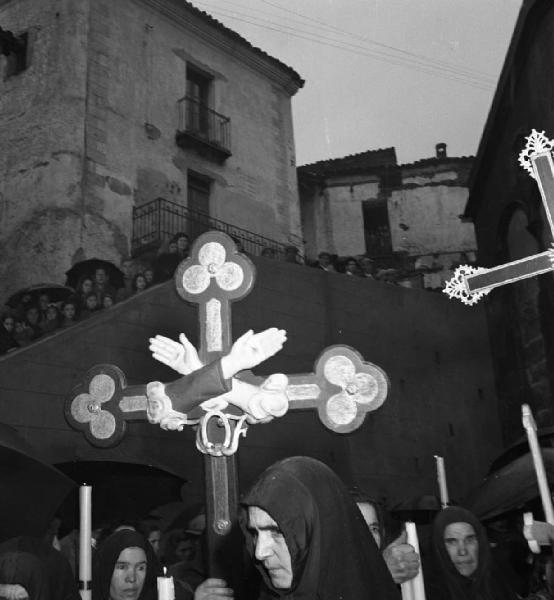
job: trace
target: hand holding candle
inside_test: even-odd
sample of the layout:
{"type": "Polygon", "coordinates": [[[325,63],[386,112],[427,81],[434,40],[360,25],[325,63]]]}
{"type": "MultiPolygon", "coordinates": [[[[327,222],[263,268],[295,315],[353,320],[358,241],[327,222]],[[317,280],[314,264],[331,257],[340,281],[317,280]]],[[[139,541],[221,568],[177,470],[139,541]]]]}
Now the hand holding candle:
{"type": "MultiPolygon", "coordinates": [[[[425,600],[425,594],[423,577],[421,567],[415,577],[401,584],[401,591],[403,600],[425,600]]],[[[417,554],[420,552],[416,526],[414,522],[406,522],[405,525],[407,537],[407,543],[411,545],[417,554]]]]}

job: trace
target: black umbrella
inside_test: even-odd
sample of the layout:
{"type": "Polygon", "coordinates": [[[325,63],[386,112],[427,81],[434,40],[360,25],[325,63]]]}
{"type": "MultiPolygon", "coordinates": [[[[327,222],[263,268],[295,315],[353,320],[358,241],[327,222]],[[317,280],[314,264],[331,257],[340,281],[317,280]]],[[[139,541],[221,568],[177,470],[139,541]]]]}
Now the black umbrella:
{"type": "MultiPolygon", "coordinates": [[[[143,463],[121,462],[110,460],[81,460],[57,464],[60,470],[76,482],[86,483],[92,486],[92,511],[94,524],[105,524],[129,520],[134,521],[146,516],[153,508],[165,503],[181,500],[181,487],[186,480],[165,465],[145,458],[143,463]]],[[[64,525],[70,529],[78,525],[78,500],[76,494],[74,498],[68,497],[60,513],[64,525]]],[[[140,461],[142,457],[138,456],[134,458],[140,461]]]]}
{"type": "Polygon", "coordinates": [[[75,485],[68,477],[50,465],[43,462],[38,458],[38,454],[20,435],[16,430],[4,424],[0,424],[0,541],[21,535],[41,536],[45,533],[60,505],[75,485]]]}
{"type": "Polygon", "coordinates": [[[31,297],[30,303],[36,304],[40,295],[43,294],[48,294],[50,302],[62,302],[66,300],[75,293],[75,290],[71,287],[54,283],[40,283],[29,287],[23,288],[10,296],[6,303],[9,307],[16,308],[20,303],[25,295],[30,295],[31,297]]]}
{"type": "Polygon", "coordinates": [[[180,529],[186,529],[187,527],[194,518],[201,514],[205,514],[205,504],[197,502],[186,507],[178,514],[174,518],[167,527],[167,530],[180,529]]]}
{"type": "Polygon", "coordinates": [[[390,513],[396,518],[403,521],[412,521],[420,525],[431,523],[436,513],[441,510],[441,504],[439,498],[434,495],[423,495],[403,501],[391,508],[390,513]]]}
{"type": "MultiPolygon", "coordinates": [[[[539,496],[539,490],[531,453],[527,453],[487,476],[480,484],[470,492],[464,504],[468,508],[479,518],[483,520],[489,519],[522,507],[539,496]]],[[[542,453],[545,470],[548,482],[552,485],[554,481],[554,448],[543,448],[542,453]]]]}
{"type": "Polygon", "coordinates": [[[109,283],[116,288],[124,287],[124,274],[119,268],[112,263],[106,260],[95,258],[91,258],[77,263],[66,272],[66,284],[76,288],[81,278],[86,276],[93,278],[96,268],[104,268],[109,279],[109,283]]]}

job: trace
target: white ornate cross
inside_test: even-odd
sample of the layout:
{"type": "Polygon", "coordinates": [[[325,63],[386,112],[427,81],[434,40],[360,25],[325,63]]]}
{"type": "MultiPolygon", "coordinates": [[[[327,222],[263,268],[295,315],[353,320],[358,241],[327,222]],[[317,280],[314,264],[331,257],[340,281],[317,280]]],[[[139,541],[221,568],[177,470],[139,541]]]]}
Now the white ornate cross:
{"type": "MultiPolygon", "coordinates": [[[[185,300],[199,305],[200,343],[199,355],[203,365],[212,362],[230,349],[232,340],[230,303],[246,296],[254,285],[255,267],[245,255],[238,253],[231,238],[220,232],[208,232],[198,238],[192,248],[191,256],[180,264],[175,274],[177,292],[185,300]]],[[[325,426],[338,433],[346,433],[358,429],[367,413],[380,407],[386,398],[389,387],[388,377],[379,367],[364,360],[358,352],[348,346],[331,346],[324,351],[316,361],[313,373],[282,376],[289,380],[285,389],[289,410],[315,408],[325,426]]],[[[183,424],[197,425],[197,447],[205,454],[208,537],[211,542],[210,558],[222,547],[219,539],[230,533],[239,499],[234,456],[240,435],[245,435],[247,426],[243,412],[231,404],[224,410],[205,410],[198,405],[191,410],[189,401],[183,424]]],[[[102,447],[113,446],[122,440],[128,421],[147,421],[147,404],[146,385],[127,386],[124,373],[117,366],[104,364],[92,367],[67,398],[65,409],[66,417],[71,426],[81,431],[92,444],[102,447]]],[[[257,385],[264,379],[252,375],[243,379],[257,385]]],[[[180,398],[173,400],[173,410],[183,412],[180,398]]],[[[212,564],[211,574],[222,571],[212,564]]]]}
{"type": "MultiPolygon", "coordinates": [[[[451,298],[457,298],[467,305],[473,305],[494,288],[548,272],[553,270],[553,250],[544,252],[488,269],[463,265],[457,268],[452,278],[446,283],[443,291],[451,298]]],[[[527,138],[527,143],[519,156],[519,163],[537,181],[551,233],[554,240],[554,166],[552,157],[553,141],[546,138],[544,132],[537,132],[534,128],[527,138]]]]}

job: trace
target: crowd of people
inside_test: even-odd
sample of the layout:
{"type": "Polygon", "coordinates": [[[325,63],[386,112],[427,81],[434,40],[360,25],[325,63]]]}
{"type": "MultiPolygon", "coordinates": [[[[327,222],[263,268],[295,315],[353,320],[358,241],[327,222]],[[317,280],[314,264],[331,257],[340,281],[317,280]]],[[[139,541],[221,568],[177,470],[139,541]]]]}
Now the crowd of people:
{"type": "MultiPolygon", "coordinates": [[[[427,537],[429,543],[420,545],[421,556],[406,540],[401,523],[394,523],[376,502],[360,492],[349,490],[330,468],[318,460],[307,457],[292,457],[277,462],[264,471],[240,500],[238,525],[242,534],[233,552],[244,557],[239,598],[262,600],[280,598],[284,600],[400,600],[402,586],[423,572],[426,600],[552,600],[554,596],[552,549],[546,546],[533,560],[529,552],[521,569],[506,561],[498,562],[484,526],[469,510],[452,505],[437,512],[427,537]]],[[[181,527],[164,529],[153,513],[135,523],[123,521],[93,530],[92,600],[153,600],[157,598],[157,578],[162,575],[162,565],[173,579],[175,600],[219,600],[234,598],[236,594],[231,582],[208,574],[205,543],[206,517],[201,513],[181,527]]],[[[24,537],[7,540],[0,544],[0,598],[39,600],[78,600],[78,533],[75,529],[60,540],[51,533],[41,539],[24,537]]]]}
{"type": "MultiPolygon", "coordinates": [[[[115,285],[106,266],[98,266],[82,273],[73,292],[68,289],[68,296],[62,301],[53,301],[46,290],[23,294],[15,306],[5,307],[0,320],[0,355],[28,345],[40,338],[58,330],[66,328],[110,308],[115,304],[145,290],[154,285],[171,279],[179,263],[189,256],[191,243],[187,234],[180,232],[173,236],[149,265],[127,257],[121,261],[120,270],[123,276],[120,285],[115,285]]],[[[390,270],[376,268],[374,260],[366,256],[341,259],[327,252],[321,252],[317,260],[306,265],[326,271],[341,273],[346,275],[394,282],[389,276],[390,270]]],[[[295,246],[288,245],[282,254],[284,261],[297,264],[306,264],[299,251],[295,246]]],[[[262,257],[276,259],[279,255],[276,249],[266,247],[261,252],[262,257]]],[[[238,251],[244,252],[240,239],[235,238],[238,251]]]]}
{"type": "Polygon", "coordinates": [[[189,255],[190,243],[188,236],[184,233],[178,233],[169,240],[166,248],[158,254],[151,264],[140,263],[131,258],[125,258],[121,261],[120,270],[122,276],[118,282],[111,281],[109,270],[106,266],[94,266],[81,274],[74,289],[68,288],[68,296],[62,301],[51,301],[47,289],[22,294],[16,306],[6,307],[1,317],[0,330],[0,354],[4,354],[18,348],[26,346],[39,338],[58,330],[66,328],[110,308],[115,304],[145,290],[154,285],[171,279],[178,264],[189,255]]]}

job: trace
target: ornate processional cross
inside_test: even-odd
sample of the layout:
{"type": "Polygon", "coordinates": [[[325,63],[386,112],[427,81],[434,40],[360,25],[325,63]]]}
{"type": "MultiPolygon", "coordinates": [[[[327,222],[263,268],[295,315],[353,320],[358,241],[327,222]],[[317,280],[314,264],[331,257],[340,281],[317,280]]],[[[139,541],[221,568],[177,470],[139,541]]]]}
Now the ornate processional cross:
{"type": "MultiPolygon", "coordinates": [[[[273,378],[280,377],[282,398],[286,405],[272,416],[281,416],[288,410],[316,408],[324,426],[338,433],[352,432],[361,425],[367,413],[380,407],[387,397],[389,383],[385,372],[375,365],[364,361],[361,355],[350,347],[337,345],[328,348],[317,358],[313,373],[272,376],[266,379],[246,373],[242,378],[253,388],[271,396],[264,385],[273,378]]],[[[254,286],[255,266],[246,256],[238,252],[231,238],[220,232],[203,233],[193,244],[191,256],[180,264],[175,275],[177,291],[182,299],[199,305],[200,340],[199,358],[205,366],[216,361],[231,348],[231,303],[245,297],[254,286]]],[[[214,557],[223,537],[230,533],[238,504],[238,490],[234,457],[240,436],[246,436],[248,415],[230,403],[224,408],[197,400],[191,408],[191,399],[174,395],[169,419],[161,422],[162,429],[182,429],[186,425],[195,426],[197,431],[197,448],[205,455],[206,483],[207,526],[210,558],[214,557]]],[[[148,393],[148,384],[127,386],[124,373],[115,365],[101,364],[92,367],[68,396],[65,407],[66,418],[72,427],[82,432],[91,444],[102,448],[117,445],[124,436],[128,421],[151,421],[152,405],[148,393]]],[[[220,571],[215,560],[211,560],[210,571],[220,571]]],[[[178,380],[165,385],[166,391],[178,384],[178,380]]]]}
{"type": "MultiPolygon", "coordinates": [[[[451,298],[458,298],[466,305],[473,305],[494,288],[548,272],[554,269],[553,265],[554,253],[552,249],[544,252],[488,269],[463,265],[457,268],[452,278],[446,283],[443,291],[451,298]]],[[[537,132],[534,128],[527,138],[527,143],[519,156],[519,163],[537,182],[550,229],[551,235],[554,240],[554,166],[552,157],[553,141],[546,138],[544,132],[537,132]]]]}

